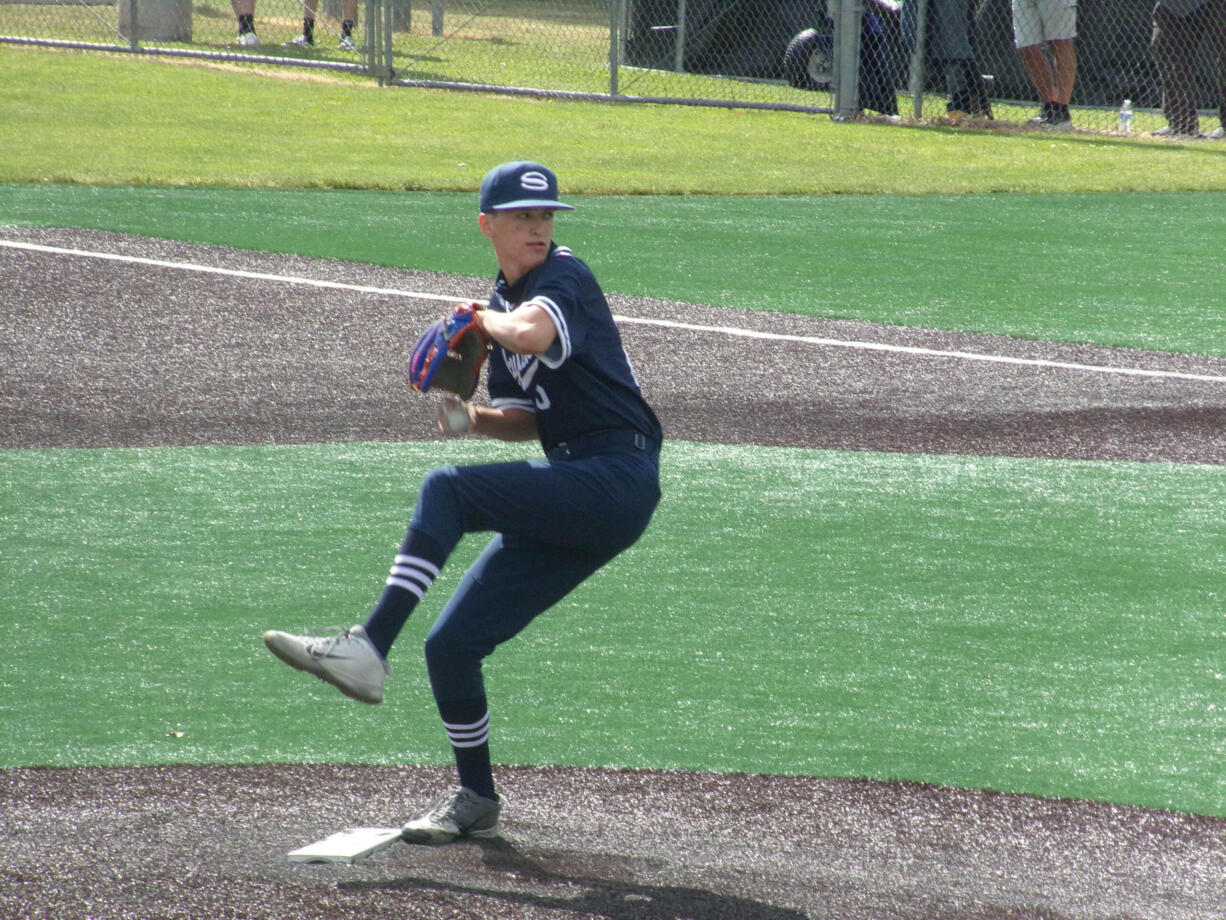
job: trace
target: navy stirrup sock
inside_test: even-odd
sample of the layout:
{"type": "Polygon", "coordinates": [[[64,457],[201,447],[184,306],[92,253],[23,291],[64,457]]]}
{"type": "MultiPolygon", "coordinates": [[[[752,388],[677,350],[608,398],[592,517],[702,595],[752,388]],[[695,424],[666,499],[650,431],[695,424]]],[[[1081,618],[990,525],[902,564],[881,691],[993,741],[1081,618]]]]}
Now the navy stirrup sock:
{"type": "Polygon", "coordinates": [[[382,596],[364,626],[367,635],[376,649],[386,659],[395,640],[418,603],[438,576],[446,557],[434,539],[411,528],[389,572],[382,596]]]}
{"type": "Polygon", "coordinates": [[[488,799],[498,800],[493,778],[488,740],[489,736],[489,713],[486,698],[482,697],[470,700],[438,703],[438,709],[452,746],[461,785],[488,799]]]}

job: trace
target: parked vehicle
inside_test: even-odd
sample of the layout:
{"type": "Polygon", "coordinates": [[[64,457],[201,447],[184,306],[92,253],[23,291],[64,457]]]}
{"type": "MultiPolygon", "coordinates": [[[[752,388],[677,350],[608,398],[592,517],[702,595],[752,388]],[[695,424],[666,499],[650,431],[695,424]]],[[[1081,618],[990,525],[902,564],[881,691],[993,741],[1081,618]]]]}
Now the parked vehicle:
{"type": "MultiPolygon", "coordinates": [[[[861,20],[860,37],[860,66],[859,107],[890,115],[898,114],[897,89],[905,69],[899,43],[899,14],[901,4],[893,0],[867,0],[861,20]]],[[[818,91],[832,90],[834,78],[834,21],[822,14],[817,27],[803,30],[790,40],[783,57],[783,76],[793,87],[818,91]]]]}
{"type": "Polygon", "coordinates": [[[815,25],[825,14],[825,0],[686,0],[684,22],[680,21],[680,0],[630,0],[626,58],[628,64],[657,69],[680,69],[687,72],[765,79],[782,79],[783,59],[787,46],[796,34],[815,25]]]}
{"type": "MultiPolygon", "coordinates": [[[[826,14],[826,0],[685,0],[685,21],[680,22],[680,0],[632,0],[626,51],[628,64],[659,69],[679,69],[685,72],[762,79],[786,80],[799,88],[829,92],[833,78],[833,22],[826,14]]],[[[861,31],[861,102],[864,107],[892,114],[896,112],[895,94],[889,89],[898,80],[898,0],[866,0],[861,31]]]]}

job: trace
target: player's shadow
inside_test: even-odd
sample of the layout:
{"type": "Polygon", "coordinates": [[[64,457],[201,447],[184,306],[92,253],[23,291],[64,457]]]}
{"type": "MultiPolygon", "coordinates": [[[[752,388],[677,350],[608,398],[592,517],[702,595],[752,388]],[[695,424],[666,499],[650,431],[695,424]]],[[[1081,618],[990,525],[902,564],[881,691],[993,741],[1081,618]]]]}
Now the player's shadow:
{"type": "Polygon", "coordinates": [[[617,920],[782,920],[805,920],[807,915],[799,911],[775,906],[751,899],[693,888],[651,885],[549,869],[538,860],[521,853],[506,839],[472,841],[480,848],[485,866],[505,876],[510,874],[537,887],[555,884],[575,893],[553,895],[545,893],[444,882],[429,878],[407,877],[390,880],[341,882],[338,887],[343,890],[430,890],[485,897],[525,905],[617,920]]]}

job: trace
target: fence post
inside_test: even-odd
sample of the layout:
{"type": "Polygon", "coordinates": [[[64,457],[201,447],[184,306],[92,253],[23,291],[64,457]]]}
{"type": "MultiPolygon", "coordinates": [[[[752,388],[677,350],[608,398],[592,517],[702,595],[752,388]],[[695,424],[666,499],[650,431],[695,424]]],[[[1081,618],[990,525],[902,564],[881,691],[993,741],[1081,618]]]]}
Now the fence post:
{"type": "Polygon", "coordinates": [[[834,63],[836,120],[850,120],[859,113],[859,66],[862,6],[862,0],[836,0],[834,63]]]}
{"type": "Polygon", "coordinates": [[[396,14],[395,4],[389,0],[381,0],[380,4],[383,10],[383,31],[382,35],[384,60],[383,67],[386,83],[390,84],[394,77],[393,36],[396,14]]]}
{"type": "Polygon", "coordinates": [[[372,76],[377,74],[376,61],[378,53],[375,43],[378,36],[378,29],[376,25],[376,19],[379,14],[379,0],[367,0],[365,11],[363,26],[364,41],[361,53],[364,57],[368,73],[372,76]]]}
{"type": "Polygon", "coordinates": [[[393,75],[392,67],[391,28],[393,15],[392,2],[388,0],[367,0],[365,19],[365,50],[367,71],[369,75],[376,78],[381,86],[390,83],[393,75]]]}
{"type": "Polygon", "coordinates": [[[922,119],[925,67],[925,53],[928,12],[928,0],[918,0],[917,6],[914,45],[911,53],[908,89],[912,97],[912,117],[916,120],[922,119]]]}
{"type": "Polygon", "coordinates": [[[432,0],[432,35],[436,37],[443,35],[444,27],[444,0],[432,0]]]}
{"type": "Polygon", "coordinates": [[[678,6],[677,21],[675,33],[674,62],[674,73],[684,73],[684,59],[687,40],[687,5],[686,0],[678,0],[678,6]]]}
{"type": "Polygon", "coordinates": [[[192,0],[118,0],[118,32],[128,40],[130,50],[137,51],[142,40],[181,42],[192,42],[192,0]]]}
{"type": "Polygon", "coordinates": [[[609,88],[609,96],[615,96],[619,95],[619,72],[622,43],[622,31],[624,27],[624,16],[626,0],[614,0],[610,5],[610,14],[609,67],[610,71],[609,88]]]}

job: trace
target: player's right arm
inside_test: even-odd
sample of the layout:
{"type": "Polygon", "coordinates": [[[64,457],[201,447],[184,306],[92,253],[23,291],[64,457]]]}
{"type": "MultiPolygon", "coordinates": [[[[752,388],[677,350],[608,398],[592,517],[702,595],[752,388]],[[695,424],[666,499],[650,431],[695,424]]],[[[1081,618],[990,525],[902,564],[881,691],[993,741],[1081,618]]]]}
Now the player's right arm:
{"type": "Polygon", "coordinates": [[[453,397],[445,397],[436,412],[436,425],[443,435],[458,435],[470,431],[477,434],[503,441],[513,442],[533,440],[538,437],[535,415],[531,411],[514,408],[499,409],[465,403],[453,397]]]}
{"type": "Polygon", "coordinates": [[[538,434],[535,413],[520,409],[499,409],[480,406],[469,406],[471,413],[474,418],[473,432],[503,441],[513,442],[534,440],[538,438],[538,434]]]}

